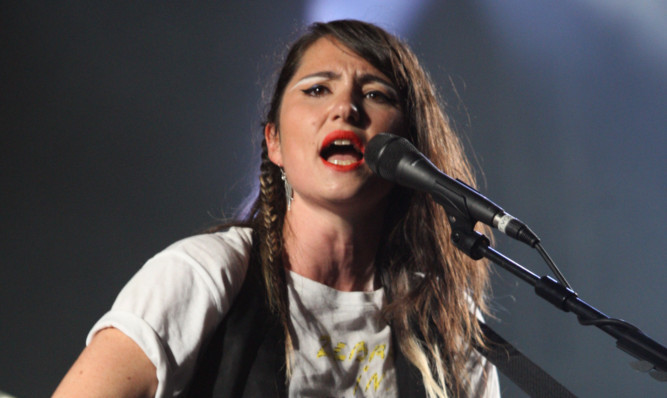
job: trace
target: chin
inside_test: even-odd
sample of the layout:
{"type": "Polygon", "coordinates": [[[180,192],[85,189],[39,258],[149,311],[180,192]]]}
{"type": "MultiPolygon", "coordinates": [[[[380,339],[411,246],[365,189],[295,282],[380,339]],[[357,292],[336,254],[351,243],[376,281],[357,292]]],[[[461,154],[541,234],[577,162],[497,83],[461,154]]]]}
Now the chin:
{"type": "Polygon", "coordinates": [[[371,184],[358,187],[355,190],[350,187],[341,188],[332,192],[328,199],[331,203],[339,205],[353,206],[362,209],[372,209],[380,204],[387,199],[391,190],[391,186],[378,186],[375,184],[371,184]]]}

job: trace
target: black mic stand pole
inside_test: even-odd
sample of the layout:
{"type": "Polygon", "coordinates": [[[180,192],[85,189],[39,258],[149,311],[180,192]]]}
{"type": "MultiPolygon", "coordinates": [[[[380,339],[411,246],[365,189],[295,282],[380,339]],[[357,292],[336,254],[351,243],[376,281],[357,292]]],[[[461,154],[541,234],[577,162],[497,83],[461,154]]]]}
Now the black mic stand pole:
{"type": "Polygon", "coordinates": [[[667,349],[663,346],[647,336],[632,324],[616,319],[612,319],[580,299],[576,293],[548,276],[540,277],[492,248],[487,237],[474,230],[474,223],[456,210],[444,207],[448,215],[448,219],[452,228],[451,238],[456,247],[475,260],[485,258],[500,266],[534,287],[536,294],[565,312],[571,312],[577,315],[579,322],[584,325],[594,325],[605,332],[617,339],[617,347],[641,361],[648,362],[651,366],[642,370],[656,372],[654,377],[665,382],[664,378],[667,373],[667,349]]]}

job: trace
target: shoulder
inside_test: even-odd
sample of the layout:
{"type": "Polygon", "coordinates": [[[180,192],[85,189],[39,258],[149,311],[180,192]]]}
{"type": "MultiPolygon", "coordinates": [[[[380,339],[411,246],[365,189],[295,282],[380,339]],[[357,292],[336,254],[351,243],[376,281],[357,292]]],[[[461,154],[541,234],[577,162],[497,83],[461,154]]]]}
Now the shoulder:
{"type": "Polygon", "coordinates": [[[140,273],[150,274],[151,278],[159,280],[172,286],[205,288],[217,306],[219,311],[224,312],[228,309],[230,299],[234,297],[243,282],[248,266],[252,245],[252,230],[248,228],[232,227],[226,230],[214,233],[197,235],[186,238],[176,242],[157,254],[146,263],[140,273]]]}
{"type": "Polygon", "coordinates": [[[221,260],[243,260],[249,257],[252,244],[252,230],[248,228],[236,227],[232,227],[220,232],[192,236],[178,241],[169,246],[154,257],[157,258],[173,256],[192,261],[205,265],[212,262],[215,263],[221,260]]]}
{"type": "Polygon", "coordinates": [[[123,288],[116,300],[113,309],[131,312],[146,318],[155,318],[155,322],[163,322],[174,318],[174,313],[189,314],[184,310],[197,306],[201,307],[200,311],[206,312],[206,308],[215,308],[217,313],[222,315],[229,307],[245,278],[252,246],[250,229],[234,227],[221,232],[193,236],[181,240],[169,246],[148,260],[123,288]]]}

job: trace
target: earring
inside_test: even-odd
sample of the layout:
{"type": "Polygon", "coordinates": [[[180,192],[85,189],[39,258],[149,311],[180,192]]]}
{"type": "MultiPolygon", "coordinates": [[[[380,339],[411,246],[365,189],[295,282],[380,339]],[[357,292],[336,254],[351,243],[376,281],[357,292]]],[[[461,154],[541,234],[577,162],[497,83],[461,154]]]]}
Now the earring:
{"type": "Polygon", "coordinates": [[[291,203],[293,199],[293,193],[292,188],[290,184],[287,179],[285,172],[283,168],[280,168],[281,176],[282,181],[283,179],[285,192],[286,197],[287,207],[288,212],[291,208],[291,203]]]}

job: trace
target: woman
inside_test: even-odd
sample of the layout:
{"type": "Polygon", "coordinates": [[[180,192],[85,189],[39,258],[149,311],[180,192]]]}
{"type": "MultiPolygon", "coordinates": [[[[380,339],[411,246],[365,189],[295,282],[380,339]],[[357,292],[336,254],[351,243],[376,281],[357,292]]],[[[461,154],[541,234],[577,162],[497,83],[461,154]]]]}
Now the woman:
{"type": "MultiPolygon", "coordinates": [[[[282,386],[290,396],[399,396],[404,372],[396,370],[402,358],[417,369],[418,380],[429,397],[498,395],[496,371],[471,349],[482,342],[476,314],[485,311],[484,297],[488,282],[487,267],[460,254],[449,241],[449,228],[443,210],[425,195],[404,190],[374,176],[362,159],[364,147],[377,133],[388,132],[406,137],[444,172],[470,182],[473,178],[461,146],[438,105],[431,82],[408,47],[378,27],[358,21],[344,20],[315,25],[291,47],[276,83],[263,133],[260,192],[246,220],[212,233],[182,240],[150,260],[122,291],[112,309],[92,328],[88,345],[56,391],[56,395],[71,396],[78,391],[92,397],[96,391],[114,396],[173,396],[205,384],[199,376],[211,367],[205,357],[212,357],[215,369],[222,356],[221,377],[231,370],[224,362],[235,348],[215,350],[219,327],[250,312],[247,302],[260,295],[259,304],[279,327],[266,329],[281,343],[282,386]],[[258,290],[248,287],[256,274],[261,276],[258,290]]],[[[251,369],[260,359],[249,359],[251,369]]],[[[250,377],[248,387],[257,381],[250,377]]]]}

